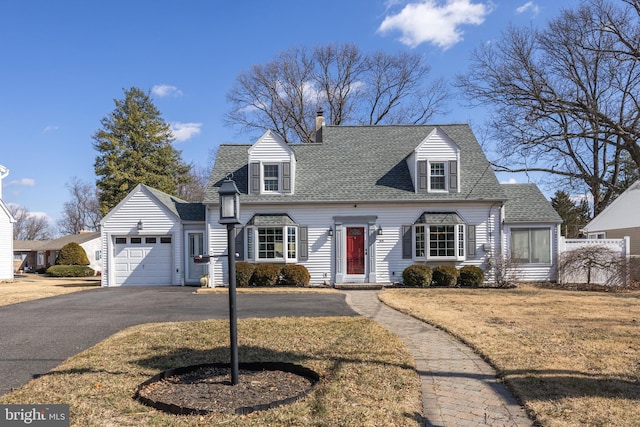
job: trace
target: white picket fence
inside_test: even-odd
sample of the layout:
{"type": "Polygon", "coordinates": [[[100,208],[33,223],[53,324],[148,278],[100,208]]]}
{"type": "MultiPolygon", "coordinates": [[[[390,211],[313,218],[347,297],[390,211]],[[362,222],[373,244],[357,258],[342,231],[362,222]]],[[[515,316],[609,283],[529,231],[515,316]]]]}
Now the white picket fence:
{"type": "MultiPolygon", "coordinates": [[[[606,248],[610,256],[615,257],[620,257],[625,261],[627,266],[629,266],[630,256],[630,238],[627,236],[621,239],[566,239],[560,236],[559,249],[560,258],[570,252],[582,249],[588,247],[599,247],[606,248]]],[[[588,273],[592,274],[589,281],[593,284],[607,285],[610,284],[621,284],[619,279],[619,270],[613,271],[607,268],[593,268],[589,272],[587,268],[581,269],[572,269],[569,271],[558,270],[558,281],[561,283],[588,283],[588,273]]],[[[625,271],[623,283],[626,284],[629,279],[629,267],[625,271]]]]}

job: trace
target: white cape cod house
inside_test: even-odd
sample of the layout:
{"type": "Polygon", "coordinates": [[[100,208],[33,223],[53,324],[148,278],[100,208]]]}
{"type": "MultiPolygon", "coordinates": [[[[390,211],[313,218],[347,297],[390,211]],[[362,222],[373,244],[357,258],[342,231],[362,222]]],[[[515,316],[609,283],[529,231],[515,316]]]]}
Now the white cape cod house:
{"type": "Polygon", "coordinates": [[[227,175],[231,174],[240,192],[241,223],[236,229],[236,259],[253,263],[302,264],[310,271],[312,284],[373,283],[401,282],[403,269],[416,262],[431,265],[476,265],[486,270],[491,257],[506,256],[517,260],[522,278],[531,281],[554,280],[560,218],[534,184],[501,185],[468,125],[417,126],[325,126],[319,116],[315,143],[286,144],[276,132],[268,131],[253,144],[226,144],[220,146],[203,204],[185,202],[145,186],[138,186],[103,219],[103,286],[196,284],[200,275],[209,274],[213,285],[228,284],[226,226],[219,224],[218,190],[227,175]],[[193,264],[194,255],[210,255],[209,264],[193,264]]]}
{"type": "Polygon", "coordinates": [[[522,278],[531,281],[554,280],[560,218],[534,184],[501,185],[468,125],[420,126],[324,126],[320,117],[315,144],[286,144],[276,133],[268,131],[252,145],[229,144],[220,146],[205,198],[208,253],[211,257],[210,272],[213,283],[228,283],[226,257],[226,228],[219,224],[218,189],[228,173],[232,175],[241,194],[241,224],[237,229],[236,248],[238,259],[254,263],[298,263],[308,267],[312,283],[389,283],[402,281],[402,270],[414,263],[425,263],[433,267],[439,265],[475,265],[485,269],[491,256],[509,256],[517,260],[522,278]]]}

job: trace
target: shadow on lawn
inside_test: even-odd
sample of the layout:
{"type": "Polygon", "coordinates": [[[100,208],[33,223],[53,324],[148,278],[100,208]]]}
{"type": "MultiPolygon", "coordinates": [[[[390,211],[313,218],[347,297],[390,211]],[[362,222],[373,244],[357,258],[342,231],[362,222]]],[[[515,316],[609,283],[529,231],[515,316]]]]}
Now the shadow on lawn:
{"type": "Polygon", "coordinates": [[[625,378],[621,376],[613,377],[607,377],[603,375],[563,370],[544,370],[540,371],[508,371],[503,373],[507,383],[515,390],[525,390],[527,400],[553,400],[565,398],[595,397],[610,398],[621,398],[640,401],[640,377],[625,378]]]}
{"type": "MultiPolygon", "coordinates": [[[[339,357],[321,352],[303,353],[284,351],[279,351],[264,347],[248,346],[238,346],[238,358],[240,363],[251,362],[275,362],[294,363],[298,364],[314,360],[333,362],[333,367],[329,370],[335,370],[343,363],[361,363],[394,366],[404,369],[415,370],[412,366],[405,364],[397,364],[382,360],[368,359],[355,357],[339,357]]],[[[158,354],[149,358],[139,360],[134,362],[146,368],[163,370],[190,365],[208,363],[230,363],[230,352],[229,347],[218,347],[206,350],[195,350],[191,348],[175,348],[157,347],[153,349],[158,354]]]]}

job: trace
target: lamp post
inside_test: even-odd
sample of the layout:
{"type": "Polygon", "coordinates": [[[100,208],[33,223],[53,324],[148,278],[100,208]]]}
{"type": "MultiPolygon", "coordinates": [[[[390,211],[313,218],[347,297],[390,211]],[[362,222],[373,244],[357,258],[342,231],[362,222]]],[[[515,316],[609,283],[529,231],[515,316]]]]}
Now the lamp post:
{"type": "Polygon", "coordinates": [[[231,381],[232,385],[237,385],[239,373],[238,362],[237,327],[236,295],[235,250],[235,225],[240,223],[240,208],[239,197],[240,193],[230,174],[228,174],[219,189],[219,198],[220,212],[219,223],[227,225],[229,286],[229,305],[230,325],[231,361],[231,381]]]}

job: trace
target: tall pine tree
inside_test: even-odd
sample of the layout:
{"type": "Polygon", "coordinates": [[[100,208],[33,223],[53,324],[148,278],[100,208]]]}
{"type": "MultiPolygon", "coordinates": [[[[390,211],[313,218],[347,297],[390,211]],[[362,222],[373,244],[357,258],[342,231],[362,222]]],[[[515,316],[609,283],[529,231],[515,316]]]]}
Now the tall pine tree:
{"type": "Polygon", "coordinates": [[[191,166],[183,162],[180,152],[172,146],[173,136],[169,125],[162,119],[159,111],[153,103],[148,94],[133,86],[130,90],[125,90],[125,98],[121,100],[114,100],[116,106],[113,112],[101,120],[102,128],[93,135],[94,147],[98,152],[94,166],[99,197],[100,210],[104,216],[131,191],[139,182],[170,194],[175,194],[179,184],[189,181],[188,175],[191,166]]]}
{"type": "Polygon", "coordinates": [[[580,236],[580,231],[590,220],[588,203],[584,199],[578,204],[575,203],[565,191],[558,190],[552,198],[550,203],[564,221],[561,227],[561,234],[568,238],[576,238],[580,236]]]}

